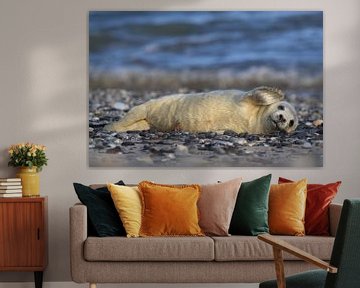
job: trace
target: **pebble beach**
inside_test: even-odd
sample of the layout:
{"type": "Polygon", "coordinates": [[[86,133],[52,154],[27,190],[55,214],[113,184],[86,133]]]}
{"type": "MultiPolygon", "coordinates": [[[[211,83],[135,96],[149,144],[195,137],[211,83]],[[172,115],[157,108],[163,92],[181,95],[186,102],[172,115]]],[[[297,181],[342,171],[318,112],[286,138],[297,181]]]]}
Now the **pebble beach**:
{"type": "MultiPolygon", "coordinates": [[[[90,89],[89,102],[89,163],[91,167],[321,167],[323,163],[323,126],[322,103],[316,95],[303,97],[299,96],[295,93],[288,95],[287,100],[294,105],[299,117],[299,124],[294,133],[288,134],[281,132],[265,135],[238,134],[232,131],[225,131],[222,135],[214,132],[199,133],[179,132],[161,132],[153,130],[146,131],[108,132],[103,129],[106,124],[119,120],[133,107],[146,101],[166,95],[164,91],[160,92],[134,91],[117,88],[111,89],[90,89]]],[[[190,90],[182,88],[177,91],[183,93],[194,92],[190,90]]]]}

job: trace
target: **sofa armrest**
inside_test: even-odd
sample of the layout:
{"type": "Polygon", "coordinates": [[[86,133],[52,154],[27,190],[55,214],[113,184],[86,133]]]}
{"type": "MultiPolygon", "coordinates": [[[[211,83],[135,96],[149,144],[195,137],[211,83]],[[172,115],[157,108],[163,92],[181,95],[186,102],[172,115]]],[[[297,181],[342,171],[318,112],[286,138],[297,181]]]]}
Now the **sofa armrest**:
{"type": "Polygon", "coordinates": [[[338,225],[340,218],[342,208],[342,204],[331,203],[329,207],[329,212],[330,230],[330,235],[334,237],[336,236],[338,225]]]}
{"type": "Polygon", "coordinates": [[[69,209],[70,217],[70,260],[71,274],[73,281],[80,283],[86,282],[86,266],[85,260],[83,254],[83,246],[84,242],[87,238],[87,206],[80,204],[76,204],[69,209]]]}

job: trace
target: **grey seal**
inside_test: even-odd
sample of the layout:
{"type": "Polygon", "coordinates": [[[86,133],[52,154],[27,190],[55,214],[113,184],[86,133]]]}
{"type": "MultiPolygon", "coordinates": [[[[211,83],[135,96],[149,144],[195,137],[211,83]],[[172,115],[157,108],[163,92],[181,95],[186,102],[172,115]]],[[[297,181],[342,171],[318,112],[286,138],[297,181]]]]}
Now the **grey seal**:
{"type": "Polygon", "coordinates": [[[105,126],[106,130],[119,132],[154,129],[161,131],[215,132],[221,133],[227,130],[231,130],[238,133],[263,134],[268,134],[277,131],[284,131],[289,133],[295,130],[298,124],[298,118],[294,107],[288,102],[284,100],[285,96],[283,92],[277,88],[261,86],[249,91],[233,90],[219,90],[210,92],[170,95],[148,101],[140,105],[134,107],[127,113],[123,119],[105,126]]]}

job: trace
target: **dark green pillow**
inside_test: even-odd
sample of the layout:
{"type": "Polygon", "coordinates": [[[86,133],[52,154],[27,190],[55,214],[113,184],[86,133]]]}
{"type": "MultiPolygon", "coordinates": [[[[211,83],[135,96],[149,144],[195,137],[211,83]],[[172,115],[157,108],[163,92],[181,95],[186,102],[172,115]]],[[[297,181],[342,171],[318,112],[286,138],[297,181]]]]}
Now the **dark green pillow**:
{"type": "Polygon", "coordinates": [[[249,182],[242,182],[237,198],[229,229],[229,233],[233,235],[251,235],[255,236],[262,233],[269,233],[268,220],[268,205],[269,193],[271,178],[271,174],[267,175],[249,182]]]}
{"type": "MultiPolygon", "coordinates": [[[[76,193],[79,199],[87,208],[89,228],[89,235],[94,234],[94,236],[104,237],[109,236],[125,236],[126,234],[125,230],[123,226],[118,213],[115,207],[110,193],[106,187],[95,189],[89,187],[78,183],[73,183],[76,193]]],[[[117,185],[125,185],[122,181],[118,181],[117,185]]]]}

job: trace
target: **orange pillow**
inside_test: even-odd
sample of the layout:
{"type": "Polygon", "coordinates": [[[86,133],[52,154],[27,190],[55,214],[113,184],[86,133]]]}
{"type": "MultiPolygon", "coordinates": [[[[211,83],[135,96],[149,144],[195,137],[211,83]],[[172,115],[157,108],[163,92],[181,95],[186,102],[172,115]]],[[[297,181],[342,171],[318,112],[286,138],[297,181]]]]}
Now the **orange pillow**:
{"type": "MultiPolygon", "coordinates": [[[[307,184],[307,198],[306,202],[305,223],[305,231],[306,235],[330,236],[329,229],[329,207],[336,194],[341,183],[341,181],[338,181],[334,183],[324,184],[307,184]]],[[[285,178],[279,177],[278,184],[286,183],[292,183],[293,181],[285,178]]]]}
{"type": "Polygon", "coordinates": [[[307,190],[307,179],[303,179],[297,182],[282,184],[273,184],[270,189],[269,200],[269,228],[271,234],[289,235],[302,236],[305,234],[304,220],[305,214],[307,190]]]}
{"type": "Polygon", "coordinates": [[[199,221],[197,204],[200,194],[200,185],[189,185],[177,186],[156,184],[148,181],[142,181],[138,186],[141,192],[142,202],[142,222],[140,232],[140,236],[191,236],[202,236],[204,235],[198,223],[199,221]]]}

